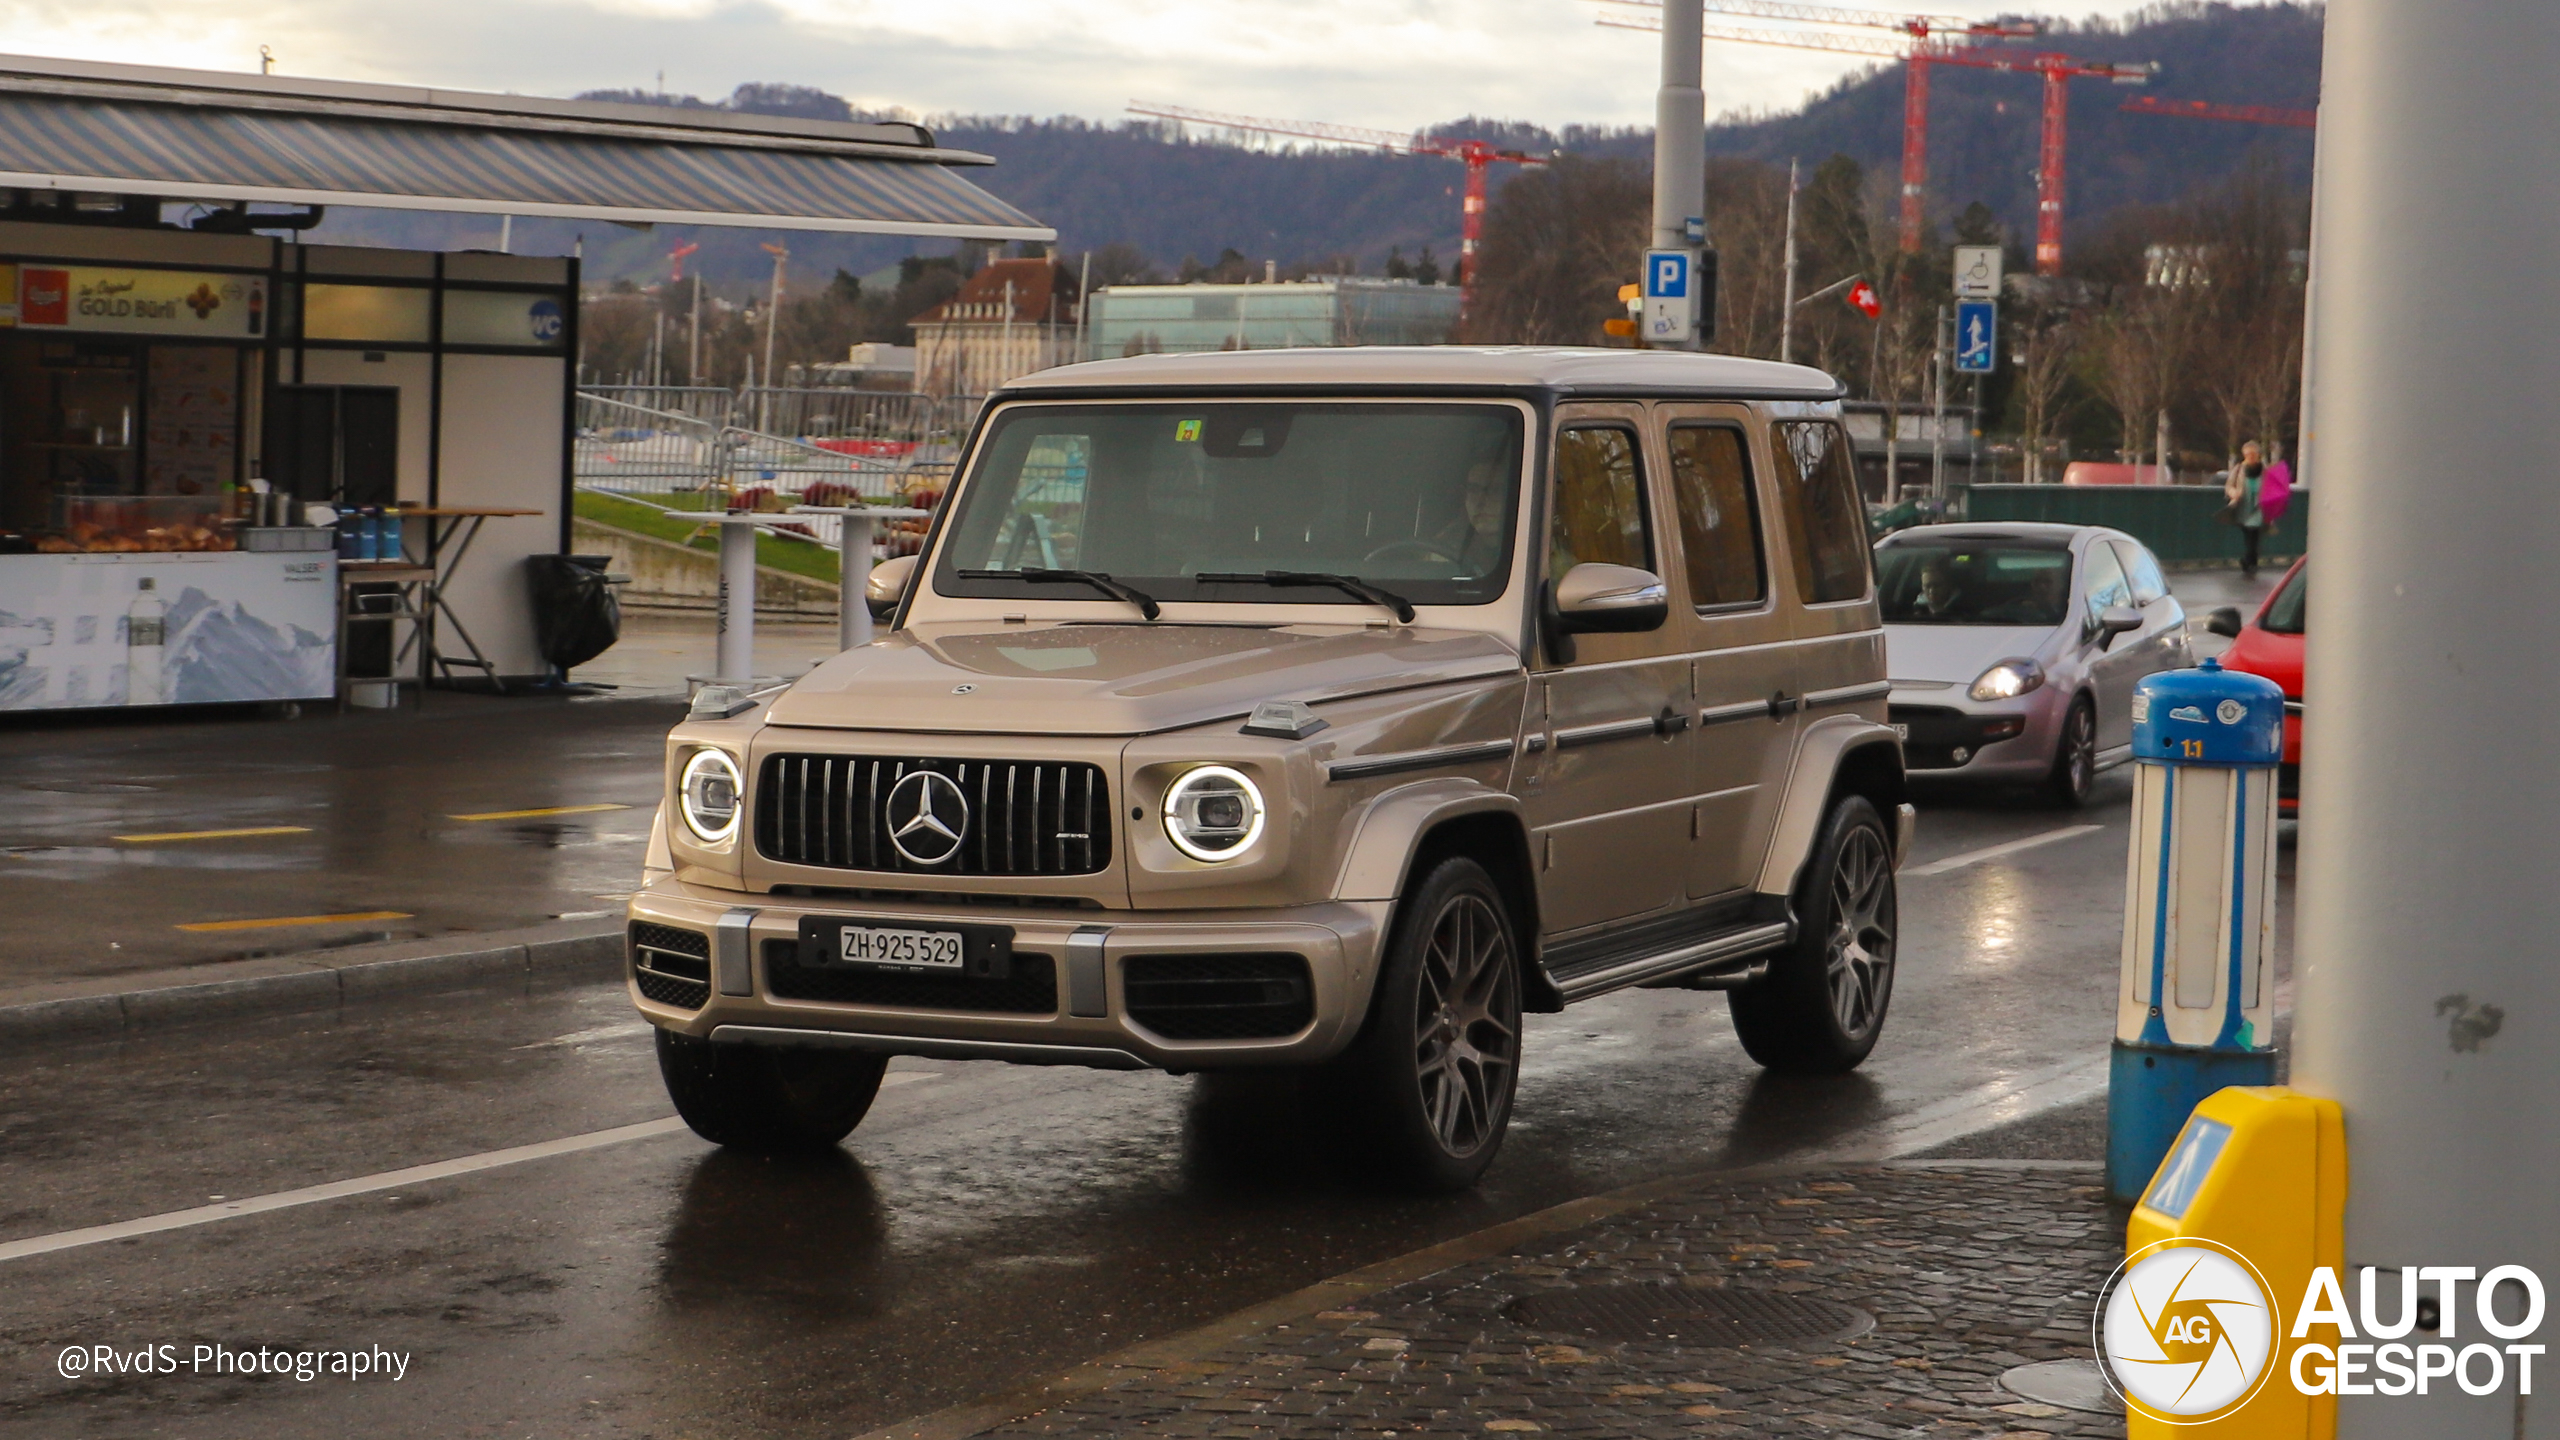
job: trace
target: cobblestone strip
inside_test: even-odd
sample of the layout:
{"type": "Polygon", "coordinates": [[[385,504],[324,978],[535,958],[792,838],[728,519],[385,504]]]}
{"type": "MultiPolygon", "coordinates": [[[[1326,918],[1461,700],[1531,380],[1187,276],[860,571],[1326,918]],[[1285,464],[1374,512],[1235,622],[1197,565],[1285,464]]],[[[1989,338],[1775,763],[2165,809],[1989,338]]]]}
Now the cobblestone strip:
{"type": "Polygon", "coordinates": [[[2090,1306],[2122,1249],[2093,1167],[2089,1171],[1939,1165],[1874,1167],[1713,1183],[1368,1297],[1359,1306],[1278,1325],[1190,1361],[1147,1372],[983,1433],[994,1436],[1193,1437],[1209,1440],[1334,1436],[1442,1437],[1513,1433],[1594,1437],[1793,1436],[1924,1437],[1939,1440],[2123,1437],[2123,1420],[2025,1402],[1997,1387],[1998,1374],[2020,1363],[2088,1357],[2090,1306]],[[1513,1302],[1549,1289],[1635,1281],[1797,1293],[1870,1311],[1876,1328],[1847,1342],[1743,1348],[1611,1343],[1528,1328],[1514,1320],[1513,1302]]]}

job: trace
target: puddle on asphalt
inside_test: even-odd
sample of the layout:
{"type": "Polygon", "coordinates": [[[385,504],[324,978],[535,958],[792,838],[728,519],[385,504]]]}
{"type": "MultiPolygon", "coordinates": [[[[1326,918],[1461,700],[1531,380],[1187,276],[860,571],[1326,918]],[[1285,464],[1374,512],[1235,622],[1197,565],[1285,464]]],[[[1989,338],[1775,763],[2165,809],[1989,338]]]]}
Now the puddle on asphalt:
{"type": "Polygon", "coordinates": [[[159,785],[129,781],[50,780],[21,782],[17,788],[32,791],[78,795],[101,794],[155,793],[165,788],[159,785]]]}
{"type": "Polygon", "coordinates": [[[46,846],[0,847],[0,857],[36,865],[97,868],[173,868],[248,871],[317,868],[316,859],[286,853],[230,851],[203,848],[148,847],[46,846]]]}

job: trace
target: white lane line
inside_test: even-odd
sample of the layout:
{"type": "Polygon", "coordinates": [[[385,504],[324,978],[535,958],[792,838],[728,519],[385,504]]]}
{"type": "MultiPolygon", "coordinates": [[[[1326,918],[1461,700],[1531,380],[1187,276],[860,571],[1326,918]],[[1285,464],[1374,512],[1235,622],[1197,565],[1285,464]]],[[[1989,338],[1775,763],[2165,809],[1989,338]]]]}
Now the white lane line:
{"type": "Polygon", "coordinates": [[[1917,1154],[1951,1141],[2105,1093],[2109,1083],[2110,1059],[2103,1055],[2024,1073],[1990,1083],[1894,1119],[1871,1134],[1810,1158],[1845,1162],[1889,1160],[1917,1154]]]}
{"type": "Polygon", "coordinates": [[[2096,832],[2105,827],[2094,823],[2064,827],[2019,839],[1977,849],[1906,869],[1900,873],[1906,877],[1933,876],[2026,850],[2096,832]]]}
{"type": "Polygon", "coordinates": [[[0,1243],[0,1262],[29,1257],[418,1184],[680,1132],[686,1128],[682,1119],[670,1117],[418,1166],[103,1225],[0,1243]]]}

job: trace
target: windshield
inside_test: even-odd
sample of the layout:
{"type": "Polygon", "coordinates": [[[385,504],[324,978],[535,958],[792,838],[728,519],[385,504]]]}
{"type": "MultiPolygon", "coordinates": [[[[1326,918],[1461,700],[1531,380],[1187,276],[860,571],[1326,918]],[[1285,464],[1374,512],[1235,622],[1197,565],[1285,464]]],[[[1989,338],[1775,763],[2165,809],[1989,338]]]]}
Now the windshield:
{"type": "Polygon", "coordinates": [[[2067,618],[2072,554],[2065,548],[2012,541],[1947,540],[1943,541],[1903,541],[1882,546],[1876,551],[1882,618],[1886,623],[2056,626],[2067,618]]]}
{"type": "Polygon", "coordinates": [[[1305,583],[1307,574],[1352,578],[1414,604],[1485,604],[1502,596],[1508,584],[1524,423],[1516,406],[1491,404],[1372,404],[1268,401],[1174,404],[1009,406],[994,418],[958,500],[933,581],[942,595],[1106,599],[1090,584],[1037,583],[1022,572],[1085,570],[1159,601],[1372,605],[1377,602],[1340,587],[1305,583]],[[1266,571],[1300,577],[1294,584],[1264,581],[1266,571]]]}
{"type": "Polygon", "coordinates": [[[2307,563],[2295,569],[2271,598],[2259,622],[2261,628],[2272,633],[2291,634],[2304,634],[2307,599],[2307,563]]]}

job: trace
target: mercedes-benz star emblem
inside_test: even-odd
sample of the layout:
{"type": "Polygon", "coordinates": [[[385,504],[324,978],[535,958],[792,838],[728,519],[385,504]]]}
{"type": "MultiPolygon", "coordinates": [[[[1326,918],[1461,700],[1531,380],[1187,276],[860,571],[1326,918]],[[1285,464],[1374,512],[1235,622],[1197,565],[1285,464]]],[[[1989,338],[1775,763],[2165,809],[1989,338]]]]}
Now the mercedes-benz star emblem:
{"type": "Polygon", "coordinates": [[[955,781],[937,772],[918,770],[900,779],[889,793],[884,810],[892,844],[901,855],[916,865],[930,866],[942,864],[956,856],[968,826],[969,812],[966,795],[955,781]]]}

